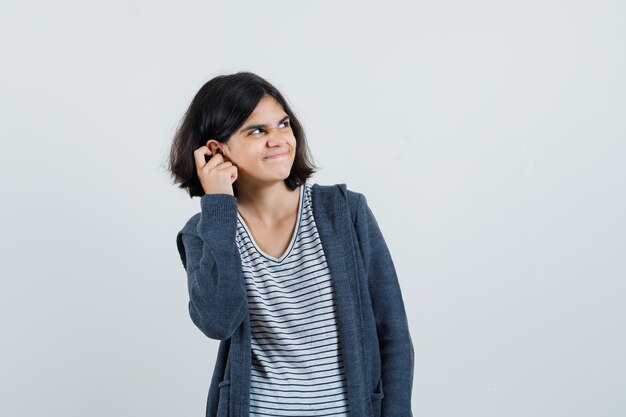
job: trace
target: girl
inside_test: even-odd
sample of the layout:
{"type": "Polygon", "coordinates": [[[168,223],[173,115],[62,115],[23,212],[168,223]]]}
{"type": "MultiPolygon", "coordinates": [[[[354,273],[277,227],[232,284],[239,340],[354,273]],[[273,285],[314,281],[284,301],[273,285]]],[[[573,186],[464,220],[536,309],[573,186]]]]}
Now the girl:
{"type": "Polygon", "coordinates": [[[207,401],[206,416],[337,416],[412,417],[413,348],[397,274],[384,238],[363,194],[347,189],[346,184],[326,185],[311,184],[308,180],[317,169],[311,161],[303,128],[282,94],[266,80],[248,71],[214,77],[198,91],[187,111],[172,143],[169,168],[178,186],[200,199],[200,212],[191,217],[177,235],[177,247],[187,275],[190,319],[207,337],[220,341],[207,401]]]}

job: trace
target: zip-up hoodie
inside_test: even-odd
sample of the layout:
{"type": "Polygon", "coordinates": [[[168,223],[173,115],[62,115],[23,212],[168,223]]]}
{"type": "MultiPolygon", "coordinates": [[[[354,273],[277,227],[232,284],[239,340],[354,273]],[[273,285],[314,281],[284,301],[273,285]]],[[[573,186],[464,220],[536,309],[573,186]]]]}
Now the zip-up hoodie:
{"type": "MultiPolygon", "coordinates": [[[[339,334],[345,368],[350,415],[357,417],[412,417],[411,400],[413,382],[414,352],[402,295],[393,261],[381,231],[364,195],[347,189],[346,184],[326,185],[313,184],[311,191],[313,214],[331,276],[336,300],[339,334]]],[[[201,212],[191,217],[177,235],[176,243],[186,273],[189,293],[189,313],[193,322],[208,338],[221,340],[207,399],[206,417],[249,417],[251,364],[251,336],[247,297],[240,255],[236,242],[237,218],[237,198],[229,194],[206,194],[200,197],[201,212]]]]}

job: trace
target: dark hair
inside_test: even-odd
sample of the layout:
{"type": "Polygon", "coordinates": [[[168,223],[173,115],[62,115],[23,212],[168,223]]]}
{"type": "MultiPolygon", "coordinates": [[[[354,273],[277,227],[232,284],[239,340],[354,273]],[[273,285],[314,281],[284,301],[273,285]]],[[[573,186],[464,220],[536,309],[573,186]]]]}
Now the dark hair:
{"type": "MultiPolygon", "coordinates": [[[[227,143],[230,137],[245,121],[253,111],[260,100],[266,95],[270,95],[279,102],[289,117],[292,130],[296,140],[296,153],[290,174],[284,181],[289,190],[294,190],[308,179],[317,169],[312,161],[302,126],[285,99],[277,89],[262,77],[250,72],[239,72],[234,74],[216,76],[203,85],[192,100],[175,134],[169,156],[168,169],[174,179],[174,184],[179,184],[179,188],[186,189],[191,197],[204,195],[205,193],[198,177],[193,152],[212,138],[222,143],[227,143]]],[[[237,197],[236,180],[233,184],[234,197],[237,197]]]]}

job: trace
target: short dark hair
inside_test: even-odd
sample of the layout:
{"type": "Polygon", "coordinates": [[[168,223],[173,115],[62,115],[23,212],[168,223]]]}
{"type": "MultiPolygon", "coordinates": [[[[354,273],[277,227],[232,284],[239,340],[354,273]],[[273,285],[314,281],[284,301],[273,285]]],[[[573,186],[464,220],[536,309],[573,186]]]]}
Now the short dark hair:
{"type": "MultiPolygon", "coordinates": [[[[169,155],[168,167],[175,184],[179,184],[179,188],[186,189],[191,197],[204,195],[205,193],[198,177],[193,152],[212,138],[222,143],[227,143],[231,135],[242,125],[265,95],[270,95],[279,102],[289,117],[292,130],[296,140],[296,153],[290,174],[284,181],[289,190],[294,190],[308,179],[317,169],[312,160],[302,125],[281,93],[265,79],[251,72],[240,72],[233,74],[216,76],[204,84],[196,94],[185,114],[174,136],[169,155]]],[[[236,181],[233,185],[234,196],[237,197],[236,181]]]]}

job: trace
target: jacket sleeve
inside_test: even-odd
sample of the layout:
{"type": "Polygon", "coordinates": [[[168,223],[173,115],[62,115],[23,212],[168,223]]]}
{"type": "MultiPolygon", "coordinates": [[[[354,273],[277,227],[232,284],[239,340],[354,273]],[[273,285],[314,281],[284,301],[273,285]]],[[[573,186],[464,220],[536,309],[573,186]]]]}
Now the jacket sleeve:
{"type": "Polygon", "coordinates": [[[414,352],[402,295],[393,261],[381,231],[364,195],[361,194],[356,215],[355,226],[368,279],[370,295],[375,319],[381,357],[382,384],[384,395],[382,402],[382,417],[412,417],[411,400],[413,382],[414,352]]]}
{"type": "Polygon", "coordinates": [[[228,194],[207,194],[200,197],[201,203],[201,214],[194,230],[185,228],[177,234],[177,245],[187,276],[189,295],[189,314],[194,324],[210,339],[226,340],[235,332],[247,313],[247,301],[240,256],[236,243],[237,211],[236,198],[228,194]]]}

